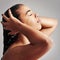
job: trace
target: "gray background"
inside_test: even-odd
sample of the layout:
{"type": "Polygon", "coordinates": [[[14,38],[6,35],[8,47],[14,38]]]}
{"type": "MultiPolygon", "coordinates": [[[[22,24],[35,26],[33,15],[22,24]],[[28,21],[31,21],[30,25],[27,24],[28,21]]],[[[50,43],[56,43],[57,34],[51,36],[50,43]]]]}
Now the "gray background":
{"type": "MultiPolygon", "coordinates": [[[[60,0],[0,0],[0,21],[3,20],[1,18],[1,14],[5,12],[8,8],[17,3],[22,3],[29,6],[30,8],[41,16],[51,17],[54,18],[58,19],[58,25],[56,29],[52,35],[51,37],[52,37],[55,44],[53,48],[46,54],[41,58],[41,60],[60,60],[60,49],[59,44],[60,46],[60,39],[59,41],[60,37],[59,39],[60,31],[59,33],[60,26],[59,28],[60,20],[59,22],[60,18],[60,0]]],[[[0,57],[2,57],[3,47],[3,34],[2,36],[3,32],[1,22],[0,25],[0,57]]],[[[39,60],[40,60],[40,59],[39,59],[39,60]]]]}

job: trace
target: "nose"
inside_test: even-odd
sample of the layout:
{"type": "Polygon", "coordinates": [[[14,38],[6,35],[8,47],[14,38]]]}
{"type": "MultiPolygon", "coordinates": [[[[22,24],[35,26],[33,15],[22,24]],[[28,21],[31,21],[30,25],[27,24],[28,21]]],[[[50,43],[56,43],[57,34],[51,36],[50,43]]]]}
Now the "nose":
{"type": "Polygon", "coordinates": [[[35,17],[37,17],[37,14],[35,14],[35,17]]]}
{"type": "Polygon", "coordinates": [[[35,12],[35,18],[39,17],[38,16],[35,12]]]}
{"type": "Polygon", "coordinates": [[[39,17],[36,13],[35,16],[36,20],[37,18],[37,23],[40,23],[39,17]]]}

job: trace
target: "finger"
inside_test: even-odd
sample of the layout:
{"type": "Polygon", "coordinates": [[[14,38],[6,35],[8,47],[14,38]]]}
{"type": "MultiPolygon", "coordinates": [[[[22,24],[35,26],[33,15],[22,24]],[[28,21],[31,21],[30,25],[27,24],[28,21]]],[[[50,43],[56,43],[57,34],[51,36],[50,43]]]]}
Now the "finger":
{"type": "Polygon", "coordinates": [[[10,30],[12,32],[7,33],[10,35],[15,35],[19,33],[19,32],[12,31],[10,30]]]}
{"type": "Polygon", "coordinates": [[[13,16],[11,10],[9,8],[8,12],[10,17],[12,17],[13,16]]]}
{"type": "Polygon", "coordinates": [[[0,22],[3,24],[1,25],[6,25],[6,23],[4,22],[0,22]]]}
{"type": "Polygon", "coordinates": [[[4,27],[6,26],[6,23],[5,22],[1,22],[4,27]]]}
{"type": "Polygon", "coordinates": [[[7,30],[6,27],[3,27],[3,29],[7,30]]]}
{"type": "Polygon", "coordinates": [[[9,32],[8,35],[12,35],[12,32],[9,32]]]}
{"type": "Polygon", "coordinates": [[[9,21],[7,16],[3,14],[2,13],[2,18],[6,19],[5,20],[5,21],[9,21]]]}
{"type": "Polygon", "coordinates": [[[3,29],[8,30],[10,30],[7,26],[3,26],[3,29]]]}
{"type": "Polygon", "coordinates": [[[9,32],[8,35],[16,35],[12,32],[9,32]]]}

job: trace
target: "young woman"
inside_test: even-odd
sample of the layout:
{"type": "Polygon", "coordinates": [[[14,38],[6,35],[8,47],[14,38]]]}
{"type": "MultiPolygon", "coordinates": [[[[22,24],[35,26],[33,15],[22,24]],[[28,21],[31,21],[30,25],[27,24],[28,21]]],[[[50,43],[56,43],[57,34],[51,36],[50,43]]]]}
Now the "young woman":
{"type": "Polygon", "coordinates": [[[35,14],[31,9],[23,4],[17,4],[15,5],[10,8],[3,14],[2,15],[3,20],[2,22],[3,28],[4,34],[3,32],[4,38],[4,51],[3,55],[2,60],[37,60],[37,59],[42,57],[46,52],[50,50],[53,44],[52,39],[51,41],[50,35],[55,29],[57,25],[57,20],[52,18],[40,17],[35,14]]]}

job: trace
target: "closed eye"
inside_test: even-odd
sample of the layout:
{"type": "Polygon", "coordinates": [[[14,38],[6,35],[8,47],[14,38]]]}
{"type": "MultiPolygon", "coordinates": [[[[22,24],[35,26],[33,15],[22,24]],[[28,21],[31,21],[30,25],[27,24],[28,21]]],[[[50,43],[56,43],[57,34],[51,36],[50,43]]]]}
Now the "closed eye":
{"type": "Polygon", "coordinates": [[[31,16],[33,14],[28,15],[31,16]]]}

